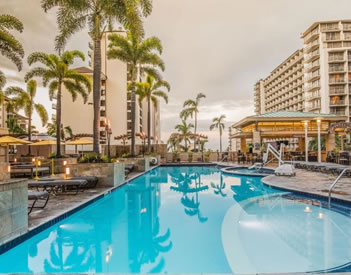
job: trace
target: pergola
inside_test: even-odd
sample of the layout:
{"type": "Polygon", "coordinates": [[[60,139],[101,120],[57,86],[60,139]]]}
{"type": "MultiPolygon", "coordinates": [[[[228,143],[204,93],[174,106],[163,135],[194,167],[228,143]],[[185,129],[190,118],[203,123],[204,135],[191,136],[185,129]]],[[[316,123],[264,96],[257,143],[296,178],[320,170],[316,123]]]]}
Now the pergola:
{"type": "Polygon", "coordinates": [[[262,142],[265,140],[291,139],[295,138],[298,139],[298,146],[297,150],[301,152],[305,152],[307,159],[308,147],[308,137],[318,137],[318,160],[322,161],[321,142],[321,136],[326,136],[326,151],[332,151],[335,147],[335,135],[340,133],[341,128],[333,128],[333,131],[330,131],[330,127],[336,123],[343,123],[347,120],[346,116],[341,116],[330,114],[321,114],[305,112],[285,111],[278,111],[260,115],[250,116],[245,118],[231,126],[234,130],[229,139],[240,139],[241,143],[240,149],[242,152],[246,152],[246,146],[248,138],[252,140],[253,148],[253,152],[256,153],[260,152],[262,142]]]}

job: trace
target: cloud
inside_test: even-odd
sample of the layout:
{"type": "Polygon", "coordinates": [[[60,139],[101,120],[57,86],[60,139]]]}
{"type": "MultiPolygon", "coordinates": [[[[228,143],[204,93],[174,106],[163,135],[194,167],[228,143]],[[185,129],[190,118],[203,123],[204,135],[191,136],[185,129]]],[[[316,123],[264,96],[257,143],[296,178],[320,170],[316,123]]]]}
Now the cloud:
{"type": "MultiPolygon", "coordinates": [[[[208,131],[212,118],[221,114],[227,114],[226,126],[253,113],[253,85],[258,79],[266,77],[272,70],[297,49],[303,46],[299,35],[315,21],[349,18],[350,5],[348,0],[325,0],[244,0],[154,0],[154,9],[152,15],[145,20],[145,25],[147,36],[155,35],[161,39],[164,47],[163,58],[166,64],[164,78],[171,83],[172,90],[169,96],[170,103],[166,106],[162,103],[162,139],[166,140],[168,136],[173,130],[175,124],[179,122],[179,116],[184,100],[195,97],[199,91],[207,95],[200,108],[199,129],[211,137],[209,145],[213,149],[218,148],[218,138],[215,132],[208,131]]],[[[54,40],[57,30],[54,10],[47,14],[42,11],[39,0],[13,0],[9,1],[0,1],[0,10],[18,17],[26,25],[23,34],[15,34],[22,42],[25,48],[26,55],[34,51],[54,52],[54,40]]],[[[68,49],[78,49],[86,53],[89,39],[87,31],[82,31],[74,35],[67,46],[68,49]]],[[[9,71],[9,82],[19,83],[28,67],[24,67],[23,72],[16,74],[16,68],[4,58],[0,58],[0,67],[9,71]]],[[[41,89],[39,94],[46,106],[51,106],[45,89],[41,89]]]]}

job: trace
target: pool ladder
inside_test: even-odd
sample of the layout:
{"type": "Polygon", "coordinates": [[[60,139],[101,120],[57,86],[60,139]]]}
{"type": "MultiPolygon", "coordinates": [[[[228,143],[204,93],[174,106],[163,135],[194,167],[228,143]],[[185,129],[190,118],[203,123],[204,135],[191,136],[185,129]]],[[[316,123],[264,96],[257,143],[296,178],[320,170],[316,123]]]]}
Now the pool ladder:
{"type": "Polygon", "coordinates": [[[350,170],[350,168],[345,168],[339,175],[332,184],[329,189],[328,198],[328,207],[332,206],[331,205],[331,194],[332,190],[335,186],[337,183],[345,173],[348,170],[350,170]]]}

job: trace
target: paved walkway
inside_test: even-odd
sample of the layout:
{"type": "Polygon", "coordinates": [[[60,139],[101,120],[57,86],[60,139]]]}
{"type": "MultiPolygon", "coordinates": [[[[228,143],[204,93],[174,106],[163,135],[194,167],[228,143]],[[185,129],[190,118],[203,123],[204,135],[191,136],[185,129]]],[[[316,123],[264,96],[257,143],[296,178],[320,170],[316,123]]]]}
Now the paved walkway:
{"type": "MultiPolygon", "coordinates": [[[[51,195],[48,203],[44,209],[34,209],[32,213],[28,216],[28,227],[30,231],[34,228],[63,214],[69,210],[74,208],[104,193],[112,187],[104,187],[97,185],[97,187],[91,189],[87,189],[82,192],[75,195],[56,195],[58,196],[51,195]]],[[[134,177],[140,175],[140,173],[134,172],[129,175],[127,181],[134,177]]]]}
{"type": "MultiPolygon", "coordinates": [[[[296,177],[292,177],[276,176],[274,175],[263,178],[262,181],[266,184],[275,187],[287,188],[293,191],[308,192],[306,193],[317,194],[323,196],[328,197],[328,191],[330,186],[336,178],[336,176],[318,172],[313,172],[301,169],[296,169],[296,177]]],[[[334,188],[332,192],[332,198],[334,197],[351,202],[351,178],[343,177],[337,184],[334,188]]]]}

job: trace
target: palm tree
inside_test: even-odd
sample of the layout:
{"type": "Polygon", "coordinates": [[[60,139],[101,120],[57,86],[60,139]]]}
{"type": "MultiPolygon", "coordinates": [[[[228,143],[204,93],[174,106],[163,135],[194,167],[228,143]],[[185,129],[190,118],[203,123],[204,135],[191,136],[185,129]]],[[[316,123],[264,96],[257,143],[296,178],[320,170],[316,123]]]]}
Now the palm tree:
{"type": "Polygon", "coordinates": [[[220,153],[222,153],[222,134],[225,127],[223,120],[227,117],[224,115],[219,116],[221,117],[215,117],[213,120],[213,124],[209,126],[211,131],[215,128],[217,128],[219,130],[220,140],[220,153]]]}
{"type": "Polygon", "coordinates": [[[55,7],[59,7],[57,14],[57,22],[59,29],[59,34],[56,38],[56,49],[60,51],[63,49],[68,39],[75,33],[83,29],[87,26],[91,37],[93,41],[93,96],[94,118],[93,126],[94,146],[94,152],[98,154],[100,153],[99,145],[100,111],[101,85],[101,73],[102,69],[101,52],[101,40],[105,30],[112,30],[114,22],[119,22],[129,27],[136,35],[141,36],[144,34],[141,17],[150,15],[152,10],[152,0],[81,0],[77,1],[67,0],[42,0],[41,5],[45,12],[55,7]]]}
{"type": "Polygon", "coordinates": [[[9,115],[6,121],[7,127],[10,134],[24,134],[25,132],[25,131],[18,123],[18,121],[16,117],[12,115],[9,115]]]}
{"type": "MultiPolygon", "coordinates": [[[[57,132],[56,119],[55,121],[53,118],[52,123],[47,123],[47,127],[46,125],[47,131],[47,135],[49,136],[56,137],[57,132]]],[[[70,139],[71,138],[74,136],[73,133],[73,132],[70,126],[66,126],[64,127],[62,123],[61,125],[61,138],[62,140],[66,140],[66,135],[68,135],[70,139]]]]}
{"type": "MultiPolygon", "coordinates": [[[[47,123],[48,119],[48,114],[45,108],[42,104],[36,103],[34,100],[36,95],[37,89],[37,82],[32,79],[27,82],[26,90],[21,89],[23,88],[12,86],[7,88],[5,92],[6,96],[14,96],[10,99],[14,102],[16,110],[23,109],[25,114],[28,118],[28,140],[31,141],[32,131],[32,116],[34,111],[36,111],[40,118],[43,126],[47,123]]],[[[32,154],[31,153],[31,146],[28,146],[28,155],[32,154]]]]}
{"type": "Polygon", "coordinates": [[[131,150],[131,155],[135,157],[135,138],[136,132],[135,128],[136,118],[136,82],[138,73],[147,73],[157,79],[161,79],[161,77],[154,67],[158,67],[162,70],[164,70],[164,64],[162,60],[155,51],[161,54],[162,52],[162,48],[161,41],[155,37],[144,39],[139,37],[131,31],[128,31],[126,37],[118,34],[113,34],[109,35],[110,44],[109,45],[109,49],[107,54],[109,59],[118,59],[128,64],[129,68],[131,97],[131,150]]]}
{"type": "MultiPolygon", "coordinates": [[[[14,29],[20,32],[24,31],[23,30],[23,24],[15,17],[8,15],[0,15],[0,53],[6,57],[14,63],[19,71],[22,69],[22,59],[24,55],[24,51],[21,44],[9,31],[14,29]]],[[[2,71],[0,69],[0,91],[5,85],[6,79],[2,71]]],[[[1,93],[1,103],[4,99],[4,97],[1,93]]]]}
{"type": "Polygon", "coordinates": [[[163,80],[154,80],[156,79],[148,74],[145,82],[141,83],[136,83],[136,93],[138,97],[140,105],[145,98],[147,101],[148,106],[147,127],[148,151],[150,154],[151,150],[151,100],[155,109],[156,109],[158,105],[158,101],[157,97],[162,97],[167,104],[168,102],[168,96],[161,88],[166,88],[170,92],[170,86],[168,82],[163,80]]]}
{"type": "Polygon", "coordinates": [[[70,68],[76,58],[85,59],[83,53],[75,50],[76,51],[66,51],[60,57],[53,54],[48,55],[48,54],[37,52],[31,54],[28,58],[28,64],[31,65],[38,62],[44,65],[46,67],[36,67],[32,69],[26,74],[25,79],[27,81],[35,76],[42,78],[44,87],[49,86],[49,93],[50,99],[57,98],[56,115],[56,128],[57,146],[56,157],[61,158],[61,137],[60,133],[61,119],[61,105],[63,88],[72,95],[73,102],[79,93],[82,96],[86,102],[88,98],[88,94],[91,90],[91,83],[89,78],[85,75],[77,72],[71,69],[70,68]]]}
{"type": "MultiPolygon", "coordinates": [[[[199,105],[202,98],[207,98],[205,97],[207,96],[202,93],[198,93],[198,94],[195,99],[195,100],[190,99],[185,101],[183,105],[184,110],[180,113],[180,117],[185,120],[190,116],[192,118],[194,115],[194,132],[195,138],[196,140],[197,127],[197,121],[198,117],[197,116],[199,112],[199,105]]],[[[194,142],[194,150],[196,147],[196,141],[195,139],[194,142]]]]}
{"type": "Polygon", "coordinates": [[[180,131],[179,137],[180,141],[184,141],[185,148],[184,146],[185,151],[188,151],[188,147],[187,145],[190,140],[190,136],[192,135],[191,129],[194,128],[194,125],[191,123],[188,124],[185,120],[182,120],[182,123],[175,126],[175,128],[179,133],[180,131]]]}
{"type": "Polygon", "coordinates": [[[177,134],[172,134],[169,138],[167,142],[168,148],[166,148],[170,151],[175,152],[178,150],[178,146],[180,141],[179,139],[179,135],[177,134]]]}

